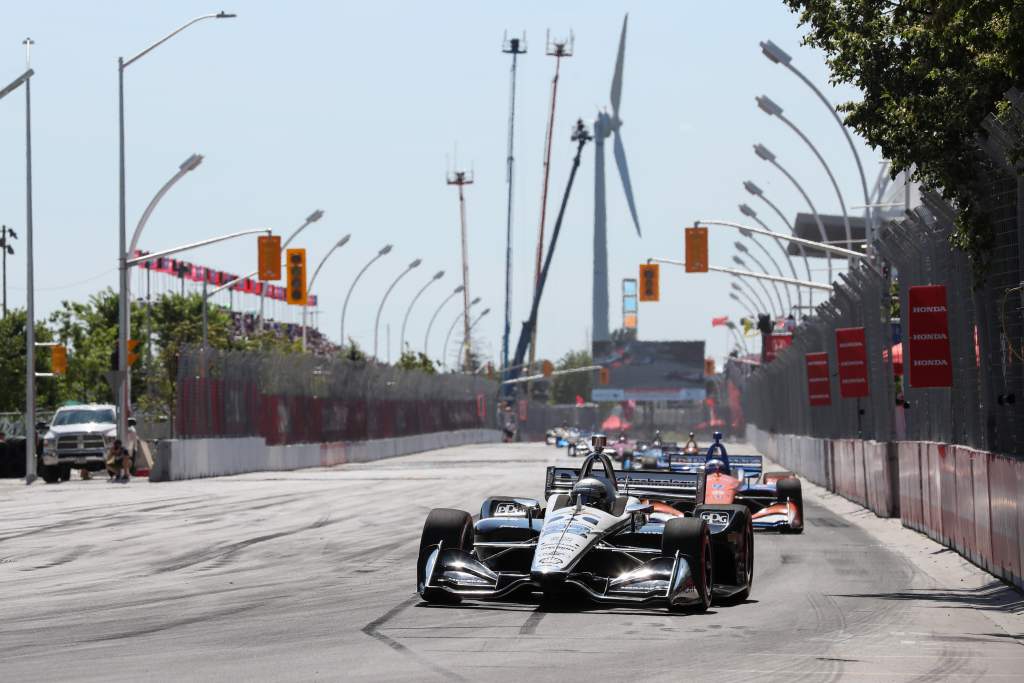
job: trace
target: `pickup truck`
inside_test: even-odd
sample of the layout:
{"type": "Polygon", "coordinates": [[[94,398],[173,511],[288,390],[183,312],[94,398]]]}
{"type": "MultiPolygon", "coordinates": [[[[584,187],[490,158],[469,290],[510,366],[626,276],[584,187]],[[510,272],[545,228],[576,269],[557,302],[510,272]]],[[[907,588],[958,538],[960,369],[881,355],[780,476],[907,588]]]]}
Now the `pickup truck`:
{"type": "Polygon", "coordinates": [[[43,432],[40,475],[48,483],[55,483],[61,480],[69,480],[72,468],[99,472],[104,469],[106,452],[116,438],[116,407],[108,404],[85,404],[59,408],[43,432]]]}

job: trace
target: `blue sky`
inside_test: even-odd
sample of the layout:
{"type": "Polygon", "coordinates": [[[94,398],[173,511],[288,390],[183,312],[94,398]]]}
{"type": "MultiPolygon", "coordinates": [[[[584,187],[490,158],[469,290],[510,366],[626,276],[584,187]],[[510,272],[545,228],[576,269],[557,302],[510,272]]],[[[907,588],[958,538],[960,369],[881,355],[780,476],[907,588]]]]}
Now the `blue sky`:
{"type": "MultiPolygon", "coordinates": [[[[474,168],[477,180],[467,191],[471,290],[492,312],[477,327],[486,355],[499,356],[504,290],[505,155],[509,57],[500,51],[503,31],[527,32],[528,54],[521,56],[517,110],[513,345],[520,322],[528,313],[539,212],[543,140],[553,59],[544,55],[544,35],[575,34],[575,56],[563,62],[552,165],[549,234],[574,149],[568,135],[578,116],[589,122],[608,97],[622,16],[630,12],[621,117],[643,238],[635,235],[609,150],[607,161],[611,321],[621,320],[619,286],[647,256],[682,257],[682,229],[698,217],[738,220],[745,178],[758,183],[790,216],[806,208],[786,180],[752,153],[752,143],[765,143],[809,191],[820,211],[838,213],[838,201],[817,161],[792,132],[757,109],[753,97],[767,93],[813,139],[835,172],[849,204],[860,204],[859,182],[850,151],[830,114],[792,74],[762,58],[757,41],[770,38],[792,54],[796,65],[836,102],[858,97],[850,88],[831,89],[822,54],[801,46],[795,17],[773,0],[718,2],[415,2],[239,1],[221,6],[201,2],[36,2],[7,5],[0,27],[0,80],[5,84],[25,70],[24,37],[32,37],[37,312],[42,318],[67,298],[82,298],[114,282],[117,235],[116,57],[134,53],[193,16],[222,9],[239,13],[237,20],[201,22],[131,66],[126,73],[128,222],[132,227],[154,193],[193,151],[206,160],[166,196],[147,226],[140,246],[153,250],[236,230],[266,226],[286,235],[313,210],[321,207],[327,215],[298,240],[314,263],[344,234],[352,233],[351,243],[336,253],[318,279],[321,330],[337,339],[342,301],[356,271],[386,242],[396,245],[358,284],[345,330],[364,346],[372,346],[374,317],[381,293],[408,262],[421,257],[424,265],[398,285],[381,318],[391,327],[393,357],[403,314],[415,291],[439,269],[447,274],[423,296],[409,323],[409,338],[419,348],[430,315],[461,278],[457,195],[445,182],[446,158],[474,168]]],[[[552,359],[585,345],[590,323],[593,149],[586,151],[541,309],[539,353],[552,359]]],[[[724,328],[711,329],[710,317],[744,313],[728,296],[728,276],[686,274],[680,270],[663,270],[661,303],[640,305],[641,339],[707,339],[710,353],[720,358],[730,348],[724,328]]],[[[0,100],[0,220],[24,234],[23,95],[0,100]]],[[[182,257],[236,273],[254,269],[256,245],[238,241],[182,257]]],[[[24,306],[24,244],[9,265],[9,303],[24,306]]],[[[729,266],[735,232],[712,231],[711,263],[729,266]]],[[[453,301],[432,331],[432,356],[458,311],[453,301]]],[[[879,154],[858,145],[870,183],[878,171],[879,154]]],[[[280,319],[299,320],[298,310],[273,309],[280,319]]],[[[235,295],[236,307],[252,309],[257,303],[235,295]]]]}

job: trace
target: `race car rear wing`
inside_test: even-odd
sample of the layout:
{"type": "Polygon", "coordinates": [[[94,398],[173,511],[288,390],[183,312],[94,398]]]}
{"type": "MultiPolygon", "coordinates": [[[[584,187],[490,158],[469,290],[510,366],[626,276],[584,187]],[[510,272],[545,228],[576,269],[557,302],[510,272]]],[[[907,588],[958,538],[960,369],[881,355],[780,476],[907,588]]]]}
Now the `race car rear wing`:
{"type": "MultiPolygon", "coordinates": [[[[697,500],[703,500],[704,485],[706,476],[702,470],[697,472],[674,472],[651,470],[615,470],[616,486],[620,494],[670,503],[679,502],[693,503],[697,500]]],[[[555,493],[569,494],[581,471],[576,468],[558,467],[551,466],[546,469],[545,499],[555,493]]]]}
{"type": "MultiPolygon", "coordinates": [[[[733,476],[743,479],[752,478],[760,478],[764,469],[762,455],[728,455],[729,463],[733,476]]],[[[694,473],[702,469],[706,462],[706,456],[702,454],[686,454],[673,452],[668,454],[670,467],[673,472],[694,473]]]]}

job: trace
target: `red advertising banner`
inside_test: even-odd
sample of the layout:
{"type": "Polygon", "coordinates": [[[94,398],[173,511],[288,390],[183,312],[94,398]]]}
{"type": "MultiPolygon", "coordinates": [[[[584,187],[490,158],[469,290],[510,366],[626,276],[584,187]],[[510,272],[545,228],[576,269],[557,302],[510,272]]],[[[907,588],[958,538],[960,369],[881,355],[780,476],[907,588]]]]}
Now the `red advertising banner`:
{"type": "Polygon", "coordinates": [[[810,406],[826,406],[831,405],[831,398],[828,356],[827,352],[818,352],[805,354],[809,402],[810,406]]]}
{"type": "Polygon", "coordinates": [[[856,398],[869,396],[869,391],[865,335],[863,326],[854,328],[840,328],[836,330],[837,357],[839,378],[840,394],[841,398],[856,398]]]}
{"type": "Polygon", "coordinates": [[[766,362],[770,362],[774,360],[778,354],[784,349],[792,345],[792,335],[787,333],[776,333],[764,336],[765,344],[765,358],[766,362]]]}
{"type": "Polygon", "coordinates": [[[947,291],[944,284],[909,287],[909,309],[907,343],[908,349],[910,386],[916,388],[952,386],[952,369],[950,345],[948,333],[947,291]]]}

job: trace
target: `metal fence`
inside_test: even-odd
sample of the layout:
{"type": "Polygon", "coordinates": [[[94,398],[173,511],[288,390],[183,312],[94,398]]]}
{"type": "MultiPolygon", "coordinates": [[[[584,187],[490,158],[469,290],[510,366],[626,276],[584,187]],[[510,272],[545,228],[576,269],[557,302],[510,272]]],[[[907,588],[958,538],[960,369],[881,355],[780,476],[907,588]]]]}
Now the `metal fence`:
{"type": "MultiPolygon", "coordinates": [[[[1024,179],[1006,157],[1013,138],[991,117],[979,177],[986,187],[985,208],[994,228],[987,269],[982,278],[976,278],[968,255],[950,245],[956,212],[936,194],[926,194],[920,207],[900,221],[887,224],[879,232],[877,245],[880,257],[874,266],[856,265],[835,284],[832,297],[798,328],[792,345],[771,362],[755,371],[743,385],[743,409],[747,421],[769,431],[829,438],[857,437],[879,440],[923,440],[960,444],[1007,454],[1024,454],[1024,406],[1015,405],[1024,395],[1024,327],[1021,284],[1024,279],[1024,179]],[[912,285],[946,285],[953,388],[912,388],[909,381],[910,363],[903,363],[902,374],[894,374],[893,360],[903,353],[899,333],[908,331],[908,290],[912,285]],[[864,327],[868,361],[870,396],[862,399],[841,399],[837,375],[835,329],[843,327],[864,327]],[[823,351],[829,354],[831,405],[811,407],[809,401],[805,354],[823,351]],[[889,313],[894,289],[898,297],[900,313],[897,328],[889,313]]],[[[1023,116],[1018,96],[1016,116],[1023,116]]]]}
{"type": "Polygon", "coordinates": [[[175,430],[179,438],[210,437],[263,436],[269,444],[305,443],[375,439],[461,429],[496,426],[494,398],[497,394],[497,383],[478,376],[462,375],[431,375],[423,372],[302,354],[280,354],[207,350],[191,350],[181,353],[177,372],[175,430]]]}

